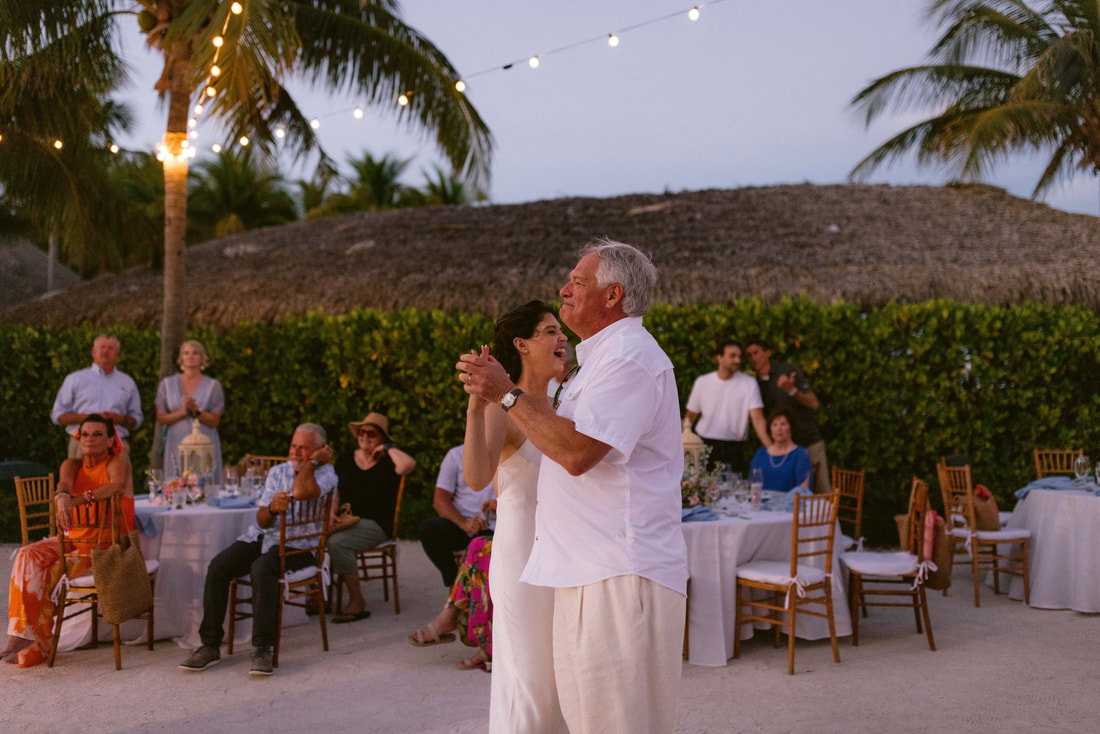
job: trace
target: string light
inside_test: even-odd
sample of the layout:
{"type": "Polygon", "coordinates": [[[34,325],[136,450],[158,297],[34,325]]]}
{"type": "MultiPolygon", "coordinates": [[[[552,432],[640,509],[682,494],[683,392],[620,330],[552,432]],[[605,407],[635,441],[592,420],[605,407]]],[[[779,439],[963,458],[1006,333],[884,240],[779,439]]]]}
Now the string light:
{"type": "Polygon", "coordinates": [[[249,140],[247,136],[242,136],[239,141],[240,144],[243,148],[243,146],[247,146],[249,144],[249,140]]]}
{"type": "Polygon", "coordinates": [[[275,137],[281,139],[285,136],[286,132],[285,128],[279,127],[274,130],[275,137]]]}
{"type": "Polygon", "coordinates": [[[608,44],[611,48],[615,48],[619,45],[620,41],[619,37],[614,34],[608,34],[608,44]]]}
{"type": "Polygon", "coordinates": [[[540,66],[539,56],[532,56],[528,61],[529,68],[536,69],[540,66]]]}
{"type": "Polygon", "coordinates": [[[220,153],[222,149],[222,145],[216,143],[211,146],[211,150],[215,153],[220,153]]]}
{"type": "Polygon", "coordinates": [[[398,104],[401,106],[405,106],[409,104],[409,100],[406,94],[401,94],[398,99],[398,104]]]}
{"type": "Polygon", "coordinates": [[[230,9],[233,14],[238,15],[242,13],[243,9],[242,5],[238,2],[233,2],[230,9]]]}
{"type": "Polygon", "coordinates": [[[466,89],[466,85],[463,80],[460,79],[456,81],[455,86],[456,90],[460,93],[463,93],[466,89]]]}
{"type": "Polygon", "coordinates": [[[53,146],[57,149],[59,150],[63,148],[63,144],[61,140],[58,139],[54,141],[53,146]]]}
{"type": "Polygon", "coordinates": [[[117,154],[120,150],[119,146],[116,144],[112,144],[110,147],[110,152],[113,154],[117,154]]]}
{"type": "Polygon", "coordinates": [[[192,139],[197,139],[197,131],[195,130],[190,131],[188,138],[192,139]]]}
{"type": "Polygon", "coordinates": [[[191,118],[188,122],[188,127],[193,128],[197,125],[197,119],[195,118],[191,118]]]}
{"type": "Polygon", "coordinates": [[[221,68],[217,65],[213,65],[210,70],[210,74],[215,77],[220,76],[221,72],[221,68]]]}
{"type": "Polygon", "coordinates": [[[216,92],[216,91],[213,86],[208,86],[206,89],[206,96],[211,97],[215,96],[216,92]]]}
{"type": "Polygon", "coordinates": [[[215,36],[212,40],[214,47],[220,49],[224,42],[223,36],[215,36]]]}
{"type": "Polygon", "coordinates": [[[691,21],[696,21],[699,19],[700,15],[698,6],[697,6],[688,11],[688,16],[691,21]]]}
{"type": "Polygon", "coordinates": [[[196,116],[202,114],[203,110],[204,109],[202,104],[196,104],[194,108],[194,112],[196,116]]]}
{"type": "Polygon", "coordinates": [[[360,107],[356,107],[353,112],[354,119],[362,119],[364,115],[363,111],[360,107]]]}
{"type": "Polygon", "coordinates": [[[310,122],[310,127],[315,130],[319,128],[320,127],[320,123],[319,119],[315,118],[313,118],[310,122]]]}

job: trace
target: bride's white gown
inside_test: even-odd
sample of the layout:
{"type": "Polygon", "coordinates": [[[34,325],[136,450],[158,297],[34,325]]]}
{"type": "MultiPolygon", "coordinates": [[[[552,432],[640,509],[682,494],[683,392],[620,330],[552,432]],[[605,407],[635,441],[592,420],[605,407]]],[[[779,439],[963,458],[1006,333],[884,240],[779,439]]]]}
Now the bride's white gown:
{"type": "Polygon", "coordinates": [[[541,454],[528,440],[497,469],[497,518],[489,569],[489,586],[493,604],[493,659],[489,734],[524,734],[567,732],[558,701],[554,677],[552,649],[553,589],[520,583],[519,577],[527,562],[534,540],[536,495],[541,454]]]}

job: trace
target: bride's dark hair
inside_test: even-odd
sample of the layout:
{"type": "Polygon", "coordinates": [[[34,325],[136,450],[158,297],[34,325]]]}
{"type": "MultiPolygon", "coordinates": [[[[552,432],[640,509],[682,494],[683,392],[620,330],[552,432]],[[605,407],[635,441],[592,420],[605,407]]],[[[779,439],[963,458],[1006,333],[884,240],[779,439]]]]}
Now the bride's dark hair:
{"type": "Polygon", "coordinates": [[[513,382],[519,380],[521,369],[520,355],[514,344],[516,338],[530,338],[534,336],[536,328],[547,314],[555,315],[553,309],[542,301],[532,300],[507,312],[496,321],[491,351],[491,355],[500,362],[513,382]]]}

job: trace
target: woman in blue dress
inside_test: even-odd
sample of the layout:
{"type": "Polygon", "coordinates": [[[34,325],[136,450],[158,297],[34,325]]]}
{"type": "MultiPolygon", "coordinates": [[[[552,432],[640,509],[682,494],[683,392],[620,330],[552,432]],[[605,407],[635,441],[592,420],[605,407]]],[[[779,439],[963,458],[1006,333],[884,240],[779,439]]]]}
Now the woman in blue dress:
{"type": "Polygon", "coordinates": [[[168,480],[178,477],[179,447],[182,440],[191,433],[194,419],[199,421],[201,432],[212,441],[214,448],[213,478],[216,485],[221,483],[222,461],[219,436],[217,429],[224,410],[224,397],[222,387],[218,381],[201,373],[207,364],[207,355],[201,342],[190,340],[184,342],[180,349],[178,363],[182,372],[162,380],[159,385],[156,400],[156,423],[168,427],[164,444],[164,478],[168,480]]]}
{"type": "Polygon", "coordinates": [[[750,464],[750,468],[759,468],[763,471],[764,490],[771,491],[788,492],[797,487],[809,488],[812,476],[812,464],[808,452],[803,448],[794,444],[791,438],[794,417],[788,410],[781,408],[772,412],[767,418],[767,431],[772,440],[772,446],[759,448],[750,464]]]}

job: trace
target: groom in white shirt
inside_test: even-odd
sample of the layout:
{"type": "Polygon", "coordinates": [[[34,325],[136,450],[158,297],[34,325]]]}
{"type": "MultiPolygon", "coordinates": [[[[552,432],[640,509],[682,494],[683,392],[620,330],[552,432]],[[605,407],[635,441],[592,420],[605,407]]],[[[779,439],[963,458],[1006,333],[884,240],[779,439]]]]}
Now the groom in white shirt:
{"type": "Polygon", "coordinates": [[[475,354],[463,355],[458,366],[467,391],[501,403],[528,438],[546,456],[539,477],[535,543],[521,581],[555,588],[554,665],[558,694],[565,719],[572,734],[619,732],[672,732],[680,678],[687,577],[686,549],[680,527],[680,480],[683,466],[678,399],[672,364],[641,323],[656,284],[657,271],[646,255],[629,245],[605,240],[588,244],[561,293],[561,320],[583,339],[576,349],[580,370],[564,387],[556,415],[541,396],[526,396],[511,383],[500,364],[475,354]]]}

